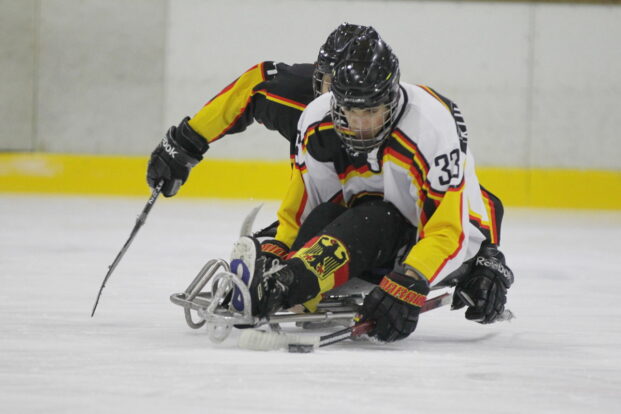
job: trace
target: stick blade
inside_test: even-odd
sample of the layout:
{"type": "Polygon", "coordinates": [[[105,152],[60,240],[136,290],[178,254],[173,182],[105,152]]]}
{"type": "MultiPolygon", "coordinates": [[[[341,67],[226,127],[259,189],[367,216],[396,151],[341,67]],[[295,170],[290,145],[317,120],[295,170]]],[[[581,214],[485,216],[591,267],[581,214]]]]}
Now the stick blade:
{"type": "Polygon", "coordinates": [[[289,344],[288,347],[288,352],[291,353],[309,353],[313,352],[315,348],[313,345],[307,344],[289,344]]]}
{"type": "Polygon", "coordinates": [[[319,346],[319,337],[312,335],[302,335],[268,332],[251,329],[247,329],[242,332],[238,340],[238,346],[243,349],[262,351],[266,351],[277,350],[286,348],[292,352],[309,352],[313,349],[319,346]],[[297,351],[291,351],[293,345],[294,350],[297,347],[302,350],[297,351]]]}

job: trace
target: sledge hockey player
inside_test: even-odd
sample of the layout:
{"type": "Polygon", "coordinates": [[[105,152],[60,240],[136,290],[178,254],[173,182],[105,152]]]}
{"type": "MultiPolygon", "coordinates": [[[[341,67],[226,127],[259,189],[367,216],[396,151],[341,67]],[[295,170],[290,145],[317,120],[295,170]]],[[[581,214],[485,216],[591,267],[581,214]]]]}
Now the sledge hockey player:
{"type": "MultiPolygon", "coordinates": [[[[166,197],[174,196],[188,177],[191,168],[199,162],[210,144],[226,135],[244,131],[254,120],[265,125],[268,129],[276,130],[290,142],[290,157],[294,154],[298,120],[307,103],[328,89],[332,70],[350,41],[358,35],[380,38],[372,27],[355,25],[344,23],[331,33],[320,50],[315,65],[309,64],[286,65],[266,61],[254,66],[214,97],[192,118],[186,118],[176,127],[171,127],[164,138],[152,153],[147,172],[147,181],[152,188],[163,178],[164,182],[162,192],[166,197]]],[[[493,244],[498,242],[503,211],[501,201],[481,187],[482,194],[492,217],[489,228],[481,227],[493,244]]],[[[271,228],[261,231],[261,235],[270,235],[271,228]]]]}
{"type": "Polygon", "coordinates": [[[343,23],[332,32],[321,47],[315,64],[298,64],[290,65],[268,61],[259,63],[248,70],[213,98],[193,118],[185,117],[179,125],[171,127],[151,155],[147,171],[147,182],[152,189],[160,180],[164,180],[162,194],[167,197],[174,196],[187,179],[191,169],[200,162],[212,143],[227,135],[242,132],[256,120],[270,130],[278,131],[289,143],[289,154],[292,159],[297,133],[297,126],[301,113],[309,102],[329,89],[332,70],[351,40],[359,35],[379,37],[373,27],[343,23]]]}
{"type": "MultiPolygon", "coordinates": [[[[399,83],[399,62],[388,45],[378,38],[361,36],[352,41],[346,56],[334,69],[330,94],[321,95],[305,109],[299,122],[292,181],[278,213],[279,224],[275,238],[262,243],[251,237],[242,237],[235,246],[230,269],[248,279],[253,315],[263,317],[282,309],[302,305],[308,311],[314,311],[322,293],[375,269],[388,268],[388,272],[364,300],[358,320],[372,320],[376,325],[369,335],[386,342],[405,338],[416,329],[419,313],[432,283],[451,277],[457,284],[456,291],[465,292],[471,300],[465,317],[483,323],[491,323],[504,311],[507,290],[513,282],[513,275],[493,241],[490,231],[495,216],[488,210],[494,205],[484,198],[474,170],[474,161],[468,147],[466,127],[457,105],[427,87],[399,83]]],[[[455,295],[454,308],[464,307],[462,296],[455,295]]]]}
{"type": "MultiPolygon", "coordinates": [[[[200,162],[211,144],[227,135],[243,132],[255,120],[269,129],[278,131],[289,143],[289,155],[293,162],[298,121],[303,110],[313,99],[328,91],[332,75],[332,71],[349,44],[355,37],[363,35],[379,39],[377,31],[371,26],[343,23],[332,31],[320,49],[315,64],[298,64],[290,65],[265,61],[252,67],[213,98],[193,118],[185,117],[178,126],[172,126],[152,153],[147,167],[147,182],[152,189],[160,180],[164,180],[162,194],[168,198],[176,195],[180,187],[188,178],[191,169],[200,162]]],[[[502,202],[494,195],[482,187],[480,188],[493,217],[489,230],[491,243],[499,244],[503,209],[502,202]]],[[[274,235],[271,226],[258,233],[274,235]]]]}

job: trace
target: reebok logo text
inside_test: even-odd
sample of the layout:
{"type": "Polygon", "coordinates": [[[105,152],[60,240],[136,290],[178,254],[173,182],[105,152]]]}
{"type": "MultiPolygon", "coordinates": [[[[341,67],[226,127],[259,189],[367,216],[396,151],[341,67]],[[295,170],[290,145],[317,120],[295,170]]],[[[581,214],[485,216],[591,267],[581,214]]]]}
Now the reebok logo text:
{"type": "Polygon", "coordinates": [[[504,277],[507,282],[509,287],[513,283],[514,279],[513,273],[501,263],[499,261],[487,259],[479,255],[476,260],[476,265],[486,267],[496,271],[504,277]]]}
{"type": "Polygon", "coordinates": [[[164,137],[162,141],[162,145],[165,151],[174,159],[176,154],[177,154],[177,150],[171,145],[169,143],[167,139],[167,137],[164,137]]]}

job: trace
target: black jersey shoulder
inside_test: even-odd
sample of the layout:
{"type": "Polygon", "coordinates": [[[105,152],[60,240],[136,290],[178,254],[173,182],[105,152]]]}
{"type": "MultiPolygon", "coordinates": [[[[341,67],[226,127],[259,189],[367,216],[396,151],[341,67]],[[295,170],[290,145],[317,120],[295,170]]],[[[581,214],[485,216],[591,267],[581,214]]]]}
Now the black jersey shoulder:
{"type": "Polygon", "coordinates": [[[310,125],[304,133],[304,141],[303,145],[311,156],[317,160],[323,162],[329,162],[334,160],[341,148],[340,140],[335,132],[331,117],[327,114],[323,119],[310,125]]]}
{"type": "Polygon", "coordinates": [[[300,91],[303,91],[308,100],[305,102],[308,103],[314,99],[312,84],[312,81],[315,64],[303,63],[290,65],[283,63],[277,63],[275,65],[277,72],[276,77],[294,83],[300,83],[300,91]]]}
{"type": "Polygon", "coordinates": [[[281,98],[287,101],[290,101],[292,105],[302,107],[302,109],[314,99],[314,94],[312,86],[312,79],[314,68],[314,64],[298,64],[288,65],[284,63],[279,63],[272,65],[273,71],[266,69],[267,79],[254,88],[255,92],[263,91],[268,94],[272,95],[275,99],[281,98]]]}
{"type": "Polygon", "coordinates": [[[331,116],[329,114],[320,121],[311,125],[306,132],[305,146],[310,156],[321,162],[329,162],[333,164],[338,174],[343,173],[351,168],[360,168],[367,163],[365,155],[355,156],[348,153],[339,137],[335,131],[331,116]]]}
{"type": "Polygon", "coordinates": [[[312,83],[312,77],[314,69],[314,64],[300,64],[288,65],[283,63],[266,65],[267,80],[255,86],[253,96],[253,112],[255,120],[272,130],[276,130],[290,142],[294,142],[297,134],[297,124],[303,110],[314,98],[312,83]]]}

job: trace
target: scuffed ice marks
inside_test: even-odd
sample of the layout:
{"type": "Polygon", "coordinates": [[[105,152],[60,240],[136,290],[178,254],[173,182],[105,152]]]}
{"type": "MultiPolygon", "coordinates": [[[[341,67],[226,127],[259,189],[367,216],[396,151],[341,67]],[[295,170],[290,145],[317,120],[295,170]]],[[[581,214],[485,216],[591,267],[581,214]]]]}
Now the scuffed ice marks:
{"type": "MultiPolygon", "coordinates": [[[[621,249],[621,213],[507,209],[503,226],[503,250],[517,278],[507,303],[517,316],[511,323],[484,326],[466,321],[462,313],[443,308],[422,315],[416,333],[406,340],[388,345],[361,341],[338,344],[309,354],[290,354],[285,351],[260,353],[236,349],[236,331],[224,344],[212,345],[204,331],[187,328],[181,309],[168,301],[169,294],[183,290],[209,258],[228,257],[243,218],[256,203],[171,199],[157,204],[111,279],[95,319],[89,319],[92,302],[107,266],[127,237],[144,199],[14,196],[0,195],[0,327],[0,406],[3,412],[136,412],[163,413],[180,412],[287,413],[350,412],[363,413],[423,411],[437,413],[463,412],[465,407],[476,407],[477,414],[538,412],[609,413],[618,411],[621,363],[618,357],[621,279],[618,253],[621,249]]],[[[270,202],[259,213],[255,229],[272,223],[279,203],[270,202]]]]}

